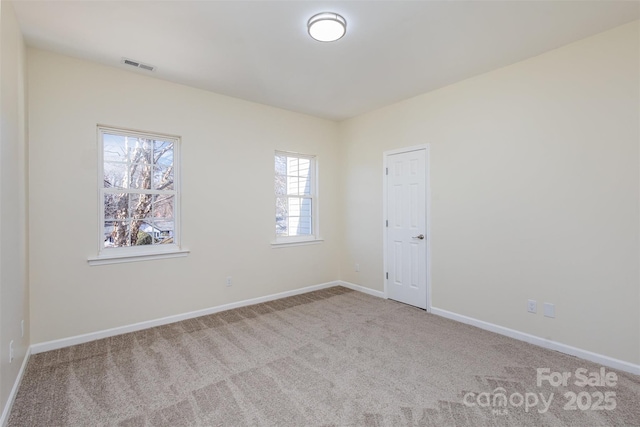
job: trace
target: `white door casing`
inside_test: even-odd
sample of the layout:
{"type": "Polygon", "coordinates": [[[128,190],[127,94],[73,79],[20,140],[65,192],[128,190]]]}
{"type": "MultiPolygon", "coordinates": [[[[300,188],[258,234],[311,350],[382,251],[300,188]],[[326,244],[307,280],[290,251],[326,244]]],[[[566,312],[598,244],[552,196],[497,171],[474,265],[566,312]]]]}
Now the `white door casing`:
{"type": "Polygon", "coordinates": [[[386,214],[385,229],[385,267],[388,274],[385,274],[385,290],[388,298],[428,310],[430,305],[428,298],[428,273],[429,237],[427,228],[428,198],[428,145],[385,153],[385,210],[386,214]]]}

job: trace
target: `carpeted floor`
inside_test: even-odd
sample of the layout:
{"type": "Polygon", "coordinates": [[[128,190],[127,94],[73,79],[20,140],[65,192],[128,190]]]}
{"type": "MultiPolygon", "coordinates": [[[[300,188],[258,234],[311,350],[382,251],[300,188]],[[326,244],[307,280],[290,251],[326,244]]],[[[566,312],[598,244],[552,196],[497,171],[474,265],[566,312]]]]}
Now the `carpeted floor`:
{"type": "Polygon", "coordinates": [[[593,379],[601,366],[432,315],[412,307],[337,287],[207,316],[31,356],[9,420],[9,426],[329,426],[635,426],[640,425],[640,377],[609,369],[608,385],[579,387],[583,367],[593,379]],[[566,385],[552,386],[546,378],[537,384],[537,368],[548,368],[553,381],[565,372],[571,373],[566,385]]]}

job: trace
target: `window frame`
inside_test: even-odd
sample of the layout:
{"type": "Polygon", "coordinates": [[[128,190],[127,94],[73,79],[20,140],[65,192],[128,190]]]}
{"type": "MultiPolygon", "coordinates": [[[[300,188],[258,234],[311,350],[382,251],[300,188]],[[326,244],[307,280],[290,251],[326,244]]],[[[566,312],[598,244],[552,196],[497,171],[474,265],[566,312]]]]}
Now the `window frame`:
{"type": "MultiPolygon", "coordinates": [[[[89,265],[97,265],[148,260],[186,256],[189,252],[181,247],[181,222],[180,218],[181,196],[180,177],[181,167],[181,140],[179,136],[101,125],[97,125],[98,163],[98,183],[97,187],[98,201],[98,211],[97,256],[88,259],[89,265]],[[173,243],[158,245],[147,245],[104,248],[104,226],[105,222],[104,211],[105,192],[104,179],[104,138],[106,134],[173,142],[173,188],[172,193],[174,198],[173,215],[174,228],[173,233],[173,243]]],[[[170,192],[150,189],[148,193],[167,194],[170,192]]],[[[130,189],[123,189],[123,192],[131,193],[130,189]]]]}
{"type": "MultiPolygon", "coordinates": [[[[309,154],[279,150],[275,150],[274,154],[272,158],[275,167],[275,156],[297,157],[310,160],[310,177],[311,181],[309,197],[312,205],[311,212],[311,229],[312,233],[310,235],[294,236],[278,236],[274,229],[274,238],[271,243],[273,248],[292,246],[305,245],[321,243],[324,240],[320,237],[319,194],[319,165],[318,156],[309,154]]],[[[277,199],[283,196],[276,194],[274,185],[273,191],[274,199],[273,209],[274,215],[274,225],[275,227],[277,199]]],[[[275,186],[275,179],[277,174],[274,168],[274,173],[273,177],[275,186]]]]}

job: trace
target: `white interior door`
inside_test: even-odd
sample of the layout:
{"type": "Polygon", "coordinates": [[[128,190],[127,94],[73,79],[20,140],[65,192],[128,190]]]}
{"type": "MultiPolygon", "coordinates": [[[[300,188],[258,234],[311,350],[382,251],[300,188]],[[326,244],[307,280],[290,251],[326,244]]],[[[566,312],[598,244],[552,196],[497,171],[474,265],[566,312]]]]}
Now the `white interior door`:
{"type": "Polygon", "coordinates": [[[412,151],[386,155],[387,224],[386,256],[388,272],[386,297],[427,310],[427,242],[429,238],[426,234],[426,166],[427,153],[425,148],[412,151]]]}

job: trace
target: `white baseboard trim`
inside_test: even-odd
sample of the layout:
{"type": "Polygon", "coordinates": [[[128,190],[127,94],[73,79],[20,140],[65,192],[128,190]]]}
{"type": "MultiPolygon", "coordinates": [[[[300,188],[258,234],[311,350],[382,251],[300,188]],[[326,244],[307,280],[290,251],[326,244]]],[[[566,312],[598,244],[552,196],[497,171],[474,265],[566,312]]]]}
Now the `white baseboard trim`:
{"type": "Polygon", "coordinates": [[[557,351],[577,357],[622,371],[637,375],[640,375],[640,365],[635,364],[564,344],[494,324],[438,308],[432,307],[430,313],[443,317],[516,339],[548,349],[557,351]]]}
{"type": "Polygon", "coordinates": [[[11,410],[13,404],[16,396],[24,374],[29,359],[31,354],[31,347],[28,347],[24,358],[16,379],[6,402],[4,408],[0,417],[0,426],[4,427],[7,424],[11,410]]]}
{"type": "Polygon", "coordinates": [[[339,280],[336,283],[341,286],[357,291],[370,295],[381,298],[385,298],[384,292],[375,290],[359,285],[344,281],[339,280]]]}
{"type": "MultiPolygon", "coordinates": [[[[381,298],[385,298],[384,292],[375,290],[345,281],[338,280],[321,284],[222,305],[181,314],[85,334],[31,345],[13,389],[8,402],[13,402],[29,355],[62,348],[122,334],[141,330],[224,311],[306,293],[335,286],[341,286],[370,295],[381,298]]],[[[635,364],[585,350],[501,326],[431,306],[431,313],[443,317],[526,342],[545,348],[557,351],[629,373],[640,375],[640,365],[635,364]]],[[[0,426],[3,426],[10,407],[8,403],[0,419],[0,426]]]]}
{"type": "Polygon", "coordinates": [[[306,293],[343,284],[338,281],[329,282],[293,290],[250,299],[194,311],[190,312],[137,323],[61,339],[44,342],[31,345],[31,354],[36,354],[110,337],[172,323],[246,306],[253,305],[274,300],[306,293]]]}

